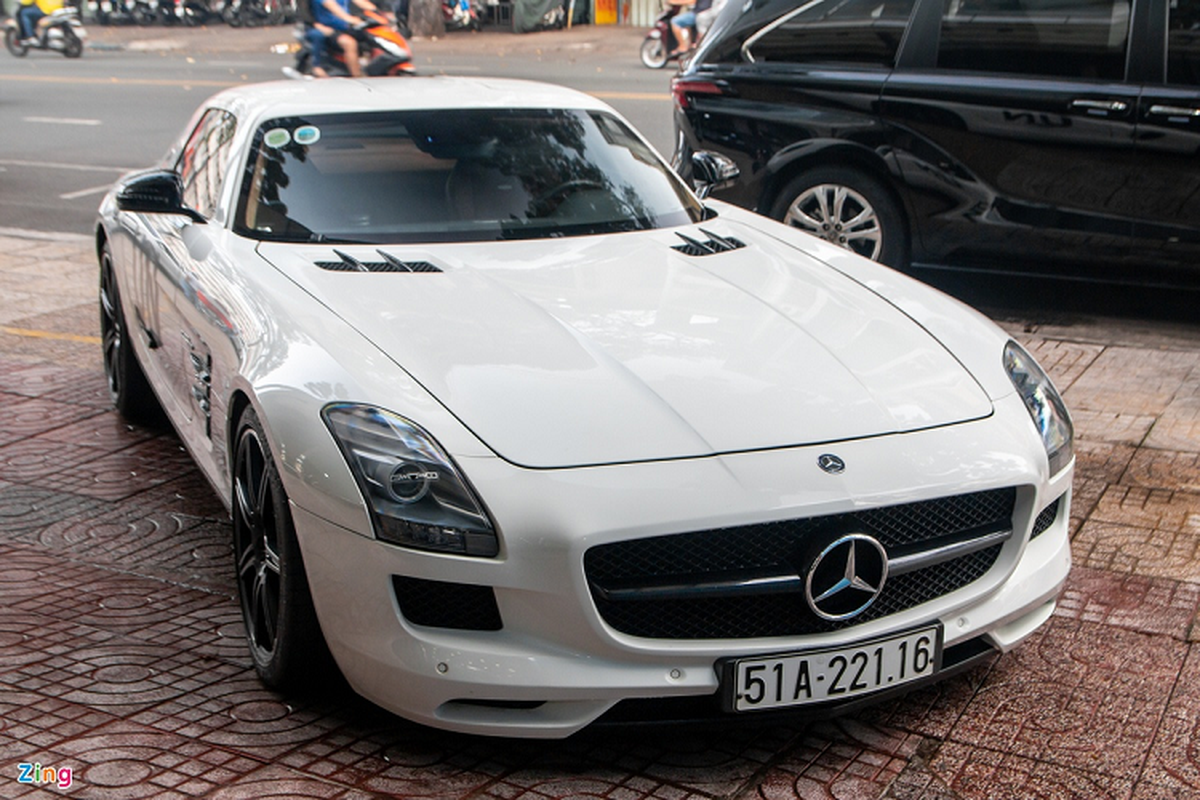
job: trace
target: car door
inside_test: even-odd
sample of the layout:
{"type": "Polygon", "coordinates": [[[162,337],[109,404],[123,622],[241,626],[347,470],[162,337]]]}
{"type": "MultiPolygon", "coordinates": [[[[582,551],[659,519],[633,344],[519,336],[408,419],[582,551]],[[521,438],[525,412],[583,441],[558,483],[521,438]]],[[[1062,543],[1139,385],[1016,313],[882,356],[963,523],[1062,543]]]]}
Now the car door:
{"type": "Polygon", "coordinates": [[[1159,73],[1149,75],[1138,103],[1136,150],[1138,166],[1135,187],[1137,213],[1135,249],[1147,261],[1140,275],[1145,281],[1157,284],[1196,286],[1200,281],[1200,131],[1200,0],[1155,0],[1150,4],[1154,23],[1149,26],[1152,41],[1166,41],[1165,75],[1161,74],[1162,57],[1150,61],[1159,73]],[[1156,35],[1166,23],[1166,36],[1156,35]]]}
{"type": "Polygon", "coordinates": [[[211,313],[211,290],[206,290],[204,276],[210,272],[207,264],[213,240],[208,228],[215,227],[221,189],[229,167],[236,124],[235,116],[221,109],[210,109],[201,119],[181,151],[175,167],[182,181],[184,204],[211,222],[201,223],[181,215],[159,215],[157,234],[168,257],[160,261],[158,282],[162,288],[159,322],[160,347],[172,403],[180,412],[179,432],[197,458],[203,458],[210,446],[212,429],[212,337],[206,329],[204,311],[211,313]]]}
{"type": "Polygon", "coordinates": [[[1131,17],[1129,0],[924,0],[915,15],[919,29],[905,44],[904,58],[883,89],[882,118],[897,129],[898,161],[910,191],[910,211],[914,221],[913,261],[928,263],[1098,277],[1120,273],[1129,255],[1134,205],[1126,190],[1132,178],[1137,90],[1124,82],[1131,17]]]}

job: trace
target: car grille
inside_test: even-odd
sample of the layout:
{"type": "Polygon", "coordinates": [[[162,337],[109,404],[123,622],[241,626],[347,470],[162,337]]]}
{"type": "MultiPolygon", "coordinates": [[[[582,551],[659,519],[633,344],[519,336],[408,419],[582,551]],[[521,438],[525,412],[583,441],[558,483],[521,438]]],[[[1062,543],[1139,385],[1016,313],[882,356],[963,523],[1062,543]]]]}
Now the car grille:
{"type": "Polygon", "coordinates": [[[995,563],[1011,531],[1016,489],[1008,488],[858,512],[632,540],[593,547],[586,552],[583,562],[591,593],[601,616],[613,628],[629,635],[659,639],[745,638],[800,635],[827,632],[894,614],[962,588],[983,576],[995,563]],[[815,550],[848,531],[868,533],[884,546],[893,565],[907,561],[912,567],[889,577],[878,599],[852,620],[828,621],[813,614],[804,598],[802,576],[815,550]],[[722,593],[719,587],[762,576],[792,576],[792,584],[759,592],[722,593]]]}

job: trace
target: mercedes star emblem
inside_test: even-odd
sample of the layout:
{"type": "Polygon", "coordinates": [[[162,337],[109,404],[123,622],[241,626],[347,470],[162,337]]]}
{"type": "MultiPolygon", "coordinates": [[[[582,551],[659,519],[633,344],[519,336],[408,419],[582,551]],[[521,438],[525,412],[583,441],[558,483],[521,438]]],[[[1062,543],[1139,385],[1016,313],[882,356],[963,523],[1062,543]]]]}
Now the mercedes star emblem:
{"type": "Polygon", "coordinates": [[[818,457],[817,462],[818,466],[824,471],[829,474],[839,474],[843,472],[845,468],[845,462],[838,456],[831,454],[823,454],[818,457]]]}
{"type": "Polygon", "coordinates": [[[852,533],[840,537],[824,548],[811,563],[805,577],[805,597],[811,609],[822,619],[836,621],[851,619],[865,611],[879,595],[886,581],[888,569],[887,553],[882,544],[873,537],[863,533],[852,533]]]}

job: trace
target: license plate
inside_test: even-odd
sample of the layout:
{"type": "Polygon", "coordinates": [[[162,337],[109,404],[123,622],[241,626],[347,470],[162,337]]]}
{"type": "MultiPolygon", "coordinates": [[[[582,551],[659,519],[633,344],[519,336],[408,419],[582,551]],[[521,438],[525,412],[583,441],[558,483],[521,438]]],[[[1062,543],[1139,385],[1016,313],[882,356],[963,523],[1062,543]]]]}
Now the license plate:
{"type": "Polygon", "coordinates": [[[734,660],[727,671],[726,707],[738,712],[790,707],[846,699],[901,685],[933,675],[941,667],[941,626],[935,625],[902,634],[841,647],[734,660]]]}

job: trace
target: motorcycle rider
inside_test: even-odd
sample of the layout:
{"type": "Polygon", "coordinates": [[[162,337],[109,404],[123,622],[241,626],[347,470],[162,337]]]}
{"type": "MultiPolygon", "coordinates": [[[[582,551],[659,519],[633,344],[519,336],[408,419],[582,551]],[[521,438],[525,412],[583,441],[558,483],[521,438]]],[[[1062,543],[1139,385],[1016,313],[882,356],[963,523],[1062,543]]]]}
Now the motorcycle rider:
{"type": "Polygon", "coordinates": [[[313,0],[312,6],[314,22],[306,34],[313,61],[312,73],[317,77],[327,77],[324,62],[329,39],[334,38],[343,51],[347,68],[352,77],[362,77],[362,70],[359,61],[358,42],[350,32],[351,28],[363,24],[363,20],[350,12],[351,3],[366,11],[377,12],[376,6],[368,0],[313,0]]]}
{"type": "Polygon", "coordinates": [[[38,31],[42,24],[42,20],[55,11],[63,7],[63,0],[20,0],[21,5],[16,14],[23,45],[28,46],[35,46],[38,42],[38,31]]]}

